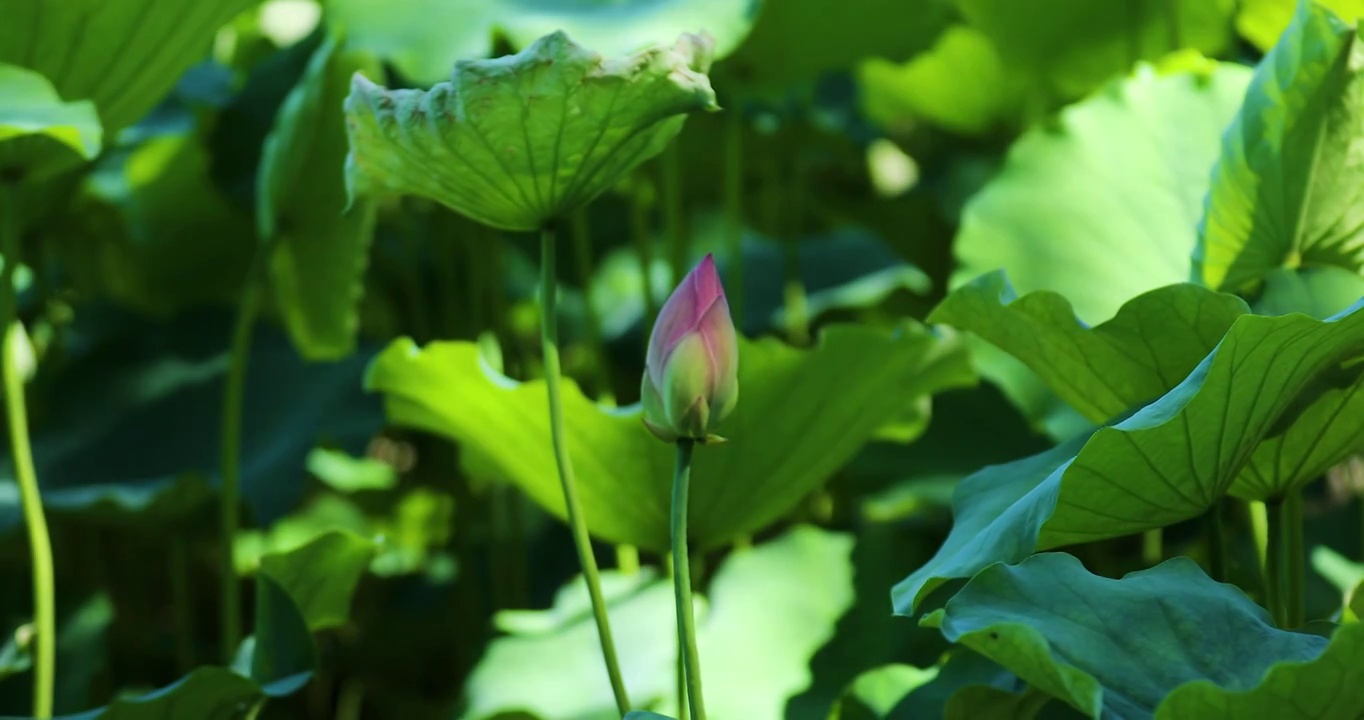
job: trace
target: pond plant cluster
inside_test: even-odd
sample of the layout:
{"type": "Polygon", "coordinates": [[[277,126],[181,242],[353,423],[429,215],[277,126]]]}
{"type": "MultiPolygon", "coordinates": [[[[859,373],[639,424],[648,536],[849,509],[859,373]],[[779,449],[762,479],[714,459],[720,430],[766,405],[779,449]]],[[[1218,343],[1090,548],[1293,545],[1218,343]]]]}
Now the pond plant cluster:
{"type": "Polygon", "coordinates": [[[5,434],[0,453],[0,717],[96,720],[451,718],[486,720],[1361,719],[1364,715],[1364,48],[1359,0],[617,0],[7,0],[0,25],[0,352],[5,434]]]}

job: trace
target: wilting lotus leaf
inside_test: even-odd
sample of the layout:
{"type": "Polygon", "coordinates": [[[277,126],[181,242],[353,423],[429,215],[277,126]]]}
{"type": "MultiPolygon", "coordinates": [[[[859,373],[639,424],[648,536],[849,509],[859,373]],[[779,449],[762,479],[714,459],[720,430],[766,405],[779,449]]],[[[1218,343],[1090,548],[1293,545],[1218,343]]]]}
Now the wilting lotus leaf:
{"type": "Polygon", "coordinates": [[[671,49],[655,46],[624,58],[605,58],[571,41],[563,32],[542,37],[518,54],[500,58],[457,62],[451,80],[425,90],[387,90],[357,74],[345,105],[351,148],[345,171],[351,199],[374,193],[410,194],[432,199],[487,225],[509,230],[534,230],[561,217],[600,194],[639,164],[659,153],[681,128],[688,112],[718,109],[707,75],[713,43],[706,37],[683,35],[671,49]]]}

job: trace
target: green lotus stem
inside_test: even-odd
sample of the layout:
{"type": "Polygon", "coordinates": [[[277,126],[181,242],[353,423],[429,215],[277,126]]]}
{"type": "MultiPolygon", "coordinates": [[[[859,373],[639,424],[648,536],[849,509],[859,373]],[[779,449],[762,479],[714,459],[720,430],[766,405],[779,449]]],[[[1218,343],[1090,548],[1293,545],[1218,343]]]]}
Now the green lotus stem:
{"type": "Polygon", "coordinates": [[[726,239],[729,262],[727,287],[730,303],[731,317],[738,328],[743,329],[743,255],[742,250],[743,228],[743,157],[742,153],[743,121],[741,109],[736,107],[729,110],[726,126],[726,137],[724,175],[724,207],[726,222],[726,239]]]}
{"type": "Polygon", "coordinates": [[[662,210],[664,228],[669,244],[669,262],[671,273],[671,285],[676,287],[687,272],[687,240],[683,226],[683,197],[681,164],[678,144],[675,140],[662,151],[660,158],[662,210]]]}
{"type": "Polygon", "coordinates": [[[695,442],[687,437],[677,440],[676,466],[674,477],[671,514],[671,546],[673,558],[673,574],[679,645],[683,654],[686,678],[688,703],[693,720],[706,720],[703,698],[701,670],[694,622],[687,536],[688,504],[692,452],[695,442]]]}
{"type": "Polygon", "coordinates": [[[1252,501],[1246,504],[1258,561],[1262,573],[1266,572],[1267,561],[1268,529],[1267,509],[1265,503],[1258,501],[1252,501]]]}
{"type": "Polygon", "coordinates": [[[1266,502],[1268,526],[1265,561],[1265,580],[1267,604],[1277,626],[1282,628],[1287,626],[1287,617],[1284,596],[1285,576],[1284,578],[1285,536],[1283,524],[1282,499],[1273,499],[1266,502]]]}
{"type": "Polygon", "coordinates": [[[1158,528],[1142,532],[1142,556],[1143,562],[1147,565],[1154,565],[1160,563],[1163,557],[1163,529],[1158,528]]]}
{"type": "Polygon", "coordinates": [[[19,487],[31,553],[34,609],[34,658],[33,713],[36,718],[48,718],[52,716],[55,673],[55,646],[56,638],[54,560],[29,438],[24,381],[18,364],[16,324],[18,316],[14,276],[21,259],[19,204],[19,185],[13,182],[0,183],[0,252],[3,256],[3,268],[0,272],[0,329],[4,334],[0,349],[9,440],[16,481],[19,487]]]}
{"type": "Polygon", "coordinates": [[[620,669],[598,572],[584,515],[577,492],[576,482],[566,443],[560,391],[560,365],[556,314],[557,292],[555,231],[547,226],[541,231],[541,331],[544,371],[547,390],[552,442],[569,522],[590,598],[599,635],[602,652],[618,709],[623,717],[631,708],[620,669]]]}
{"type": "Polygon", "coordinates": [[[1163,4],[1163,8],[1165,12],[1165,19],[1170,40],[1170,51],[1175,51],[1183,48],[1183,41],[1179,13],[1179,0],[1166,0],[1163,4]]]}
{"type": "Polygon", "coordinates": [[[1283,529],[1285,541],[1285,562],[1284,566],[1286,577],[1284,606],[1285,617],[1288,628],[1296,628],[1301,626],[1305,619],[1305,553],[1303,531],[1303,503],[1301,489],[1294,489],[1287,494],[1281,507],[1283,529]]]}
{"type": "Polygon", "coordinates": [[[193,610],[189,578],[189,562],[188,543],[181,531],[177,531],[169,542],[169,568],[171,585],[177,666],[182,674],[187,673],[195,667],[193,635],[193,610]]]}
{"type": "Polygon", "coordinates": [[[1225,537],[1224,519],[1226,498],[1219,498],[1208,511],[1206,528],[1208,535],[1209,558],[1210,574],[1215,581],[1226,582],[1228,564],[1225,537]]]}
{"type": "Polygon", "coordinates": [[[222,483],[220,503],[220,581],[222,594],[220,628],[223,660],[230,664],[234,658],[240,638],[240,587],[234,559],[234,541],[239,526],[240,472],[240,459],[245,383],[254,323],[260,307],[262,286],[270,250],[268,245],[262,244],[257,249],[243,286],[233,332],[228,373],[224,388],[221,431],[221,467],[222,483]]]}
{"type": "Polygon", "coordinates": [[[647,329],[653,327],[658,313],[658,306],[653,291],[652,277],[653,255],[653,240],[648,221],[648,209],[645,203],[642,186],[636,186],[631,194],[631,233],[640,265],[644,306],[643,327],[647,330],[644,334],[646,345],[648,337],[647,329]]]}

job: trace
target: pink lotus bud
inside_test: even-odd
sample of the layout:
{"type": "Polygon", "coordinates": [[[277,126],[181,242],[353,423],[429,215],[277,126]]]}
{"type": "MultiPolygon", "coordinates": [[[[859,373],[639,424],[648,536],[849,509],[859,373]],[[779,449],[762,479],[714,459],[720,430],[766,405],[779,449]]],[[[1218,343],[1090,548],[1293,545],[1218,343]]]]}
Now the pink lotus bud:
{"type": "Polygon", "coordinates": [[[737,401],[738,345],[726,298],[712,257],[708,255],[683,280],[663,306],[650,337],[641,392],[646,426],[659,438],[670,442],[685,438],[702,441],[719,439],[710,432],[731,413],[737,401]]]}

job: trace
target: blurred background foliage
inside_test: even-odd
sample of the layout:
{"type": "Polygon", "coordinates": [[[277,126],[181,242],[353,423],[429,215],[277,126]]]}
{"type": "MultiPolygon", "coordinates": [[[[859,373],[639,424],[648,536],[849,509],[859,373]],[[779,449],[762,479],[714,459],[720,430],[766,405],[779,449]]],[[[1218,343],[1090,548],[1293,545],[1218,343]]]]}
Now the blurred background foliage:
{"type": "MultiPolygon", "coordinates": [[[[1032,454],[1092,426],[1019,363],[987,345],[917,323],[955,286],[1002,267],[1019,291],[1058,290],[1095,325],[1140,292],[1187,279],[1212,166],[1258,60],[1290,22],[1292,0],[691,0],[241,0],[10,1],[0,30],[0,63],[40,73],[62,101],[93,101],[103,146],[24,184],[21,314],[35,361],[29,390],[35,452],[57,556],[60,625],[58,711],[71,714],[187,678],[165,697],[194,697],[205,713],[270,698],[258,718],[606,718],[613,712],[551,475],[545,432],[513,413],[539,371],[533,238],[487,229],[420,198],[389,199],[344,217],[342,100],[354,71],[392,87],[426,87],[447,77],[455,60],[503,55],[554,29],[609,55],[705,28],[718,42],[712,81],[725,112],[691,117],[673,146],[574,219],[562,265],[566,371],[582,389],[569,421],[592,430],[608,461],[582,470],[631,692],[666,714],[675,711],[671,596],[660,572],[667,487],[636,497],[617,489],[669,462],[663,446],[638,447],[600,407],[636,403],[649,315],[672,286],[672,268],[716,251],[755,364],[743,371],[778,378],[743,398],[735,422],[776,420],[762,445],[699,472],[695,513],[701,641],[713,714],[722,720],[947,717],[1073,716],[991,661],[889,612],[888,589],[927,561],[947,533],[954,484],[978,468],[1032,454]],[[245,386],[242,486],[247,526],[233,544],[253,636],[236,673],[209,666],[218,658],[214,514],[220,416],[233,311],[252,272],[269,277],[245,386]],[[728,493],[726,485],[771,477],[765,493],[728,493]],[[262,266],[255,258],[263,237],[274,239],[262,266]]],[[[0,715],[27,712],[28,562],[17,490],[1,482],[0,511],[0,715]]],[[[1313,614],[1328,615],[1364,574],[1343,557],[1360,557],[1358,467],[1309,500],[1309,544],[1321,546],[1308,594],[1313,614]]],[[[1272,275],[1255,291],[1260,308],[1333,314],[1364,293],[1358,273],[1312,268],[1272,275]]],[[[1087,567],[1111,575],[1139,567],[1136,537],[1077,548],[1087,567]]],[[[118,717],[182,717],[157,700],[123,706],[118,717]]],[[[8,97],[29,75],[0,75],[0,126],[8,97]]],[[[1167,555],[1194,540],[1178,525],[1167,533],[1167,555]]],[[[1364,5],[1337,0],[1326,4],[1352,19],[1364,5]]]]}

